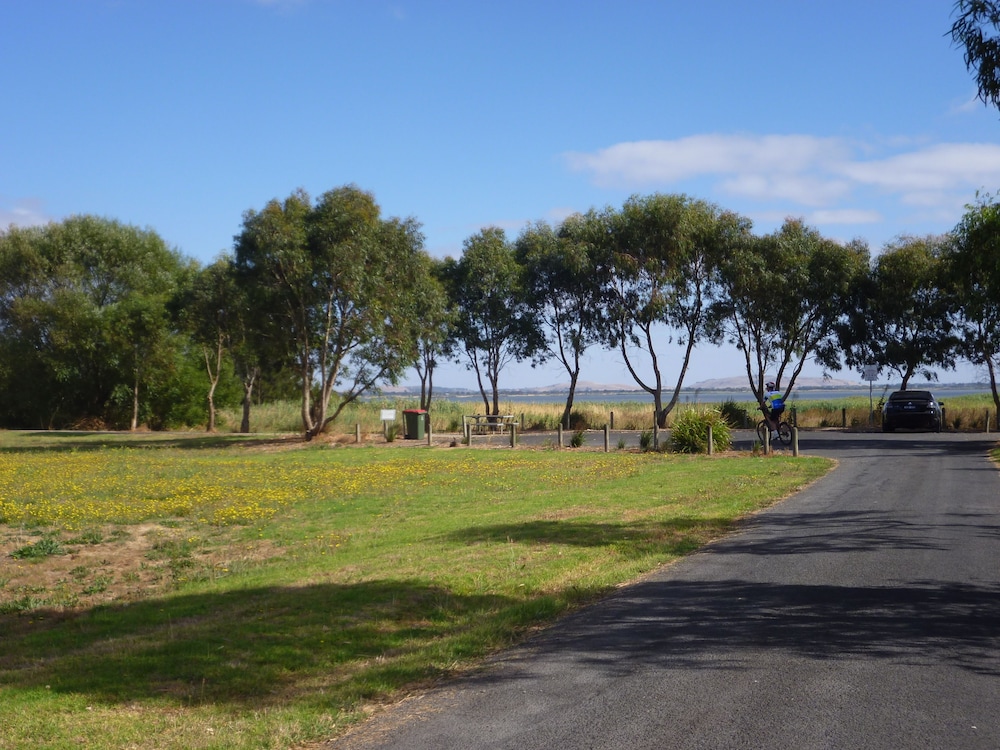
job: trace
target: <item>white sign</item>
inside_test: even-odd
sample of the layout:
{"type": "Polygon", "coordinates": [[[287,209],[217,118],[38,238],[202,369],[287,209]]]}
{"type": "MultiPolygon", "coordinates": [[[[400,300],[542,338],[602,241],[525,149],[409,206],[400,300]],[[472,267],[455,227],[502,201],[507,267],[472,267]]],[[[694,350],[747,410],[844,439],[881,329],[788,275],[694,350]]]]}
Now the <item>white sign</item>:
{"type": "Polygon", "coordinates": [[[382,409],[381,412],[381,421],[394,421],[396,417],[396,413],[394,409],[382,409]]]}
{"type": "Polygon", "coordinates": [[[878,365],[868,364],[863,367],[862,374],[863,379],[870,382],[876,380],[880,369],[878,365]]]}

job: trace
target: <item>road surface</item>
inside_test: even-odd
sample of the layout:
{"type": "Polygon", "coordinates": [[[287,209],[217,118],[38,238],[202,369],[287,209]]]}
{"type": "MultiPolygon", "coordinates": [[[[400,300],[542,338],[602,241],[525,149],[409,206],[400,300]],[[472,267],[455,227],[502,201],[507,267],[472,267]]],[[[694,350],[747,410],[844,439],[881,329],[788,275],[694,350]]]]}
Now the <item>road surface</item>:
{"type": "Polygon", "coordinates": [[[714,748],[887,748],[971,749],[1000,748],[1000,476],[986,454],[994,442],[987,435],[802,433],[801,452],[837,457],[839,468],[803,492],[758,516],[743,530],[571,616],[467,678],[402,703],[328,746],[334,748],[562,750],[572,748],[714,748]]]}

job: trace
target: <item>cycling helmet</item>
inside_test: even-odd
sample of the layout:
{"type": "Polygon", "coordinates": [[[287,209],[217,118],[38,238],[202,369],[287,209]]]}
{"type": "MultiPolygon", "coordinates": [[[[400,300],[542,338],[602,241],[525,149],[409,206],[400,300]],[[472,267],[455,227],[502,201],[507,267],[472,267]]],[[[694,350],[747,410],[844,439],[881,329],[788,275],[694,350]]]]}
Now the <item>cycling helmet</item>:
{"type": "Polygon", "coordinates": [[[773,391],[775,388],[775,384],[773,381],[768,381],[770,382],[767,382],[765,388],[769,391],[773,391]]]}

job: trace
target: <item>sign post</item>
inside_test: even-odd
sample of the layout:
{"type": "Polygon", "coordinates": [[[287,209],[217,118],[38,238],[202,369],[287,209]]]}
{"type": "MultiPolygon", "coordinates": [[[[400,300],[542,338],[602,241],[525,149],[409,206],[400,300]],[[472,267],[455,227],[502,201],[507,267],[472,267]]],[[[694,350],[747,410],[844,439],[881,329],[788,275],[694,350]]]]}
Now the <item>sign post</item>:
{"type": "Polygon", "coordinates": [[[388,440],[388,423],[394,421],[396,417],[396,411],[393,409],[381,409],[381,420],[383,424],[383,435],[386,440],[388,440]]]}
{"type": "Polygon", "coordinates": [[[870,407],[869,418],[869,426],[874,426],[874,414],[873,403],[872,386],[873,382],[877,377],[880,369],[878,365],[872,364],[866,364],[863,368],[862,373],[862,377],[869,382],[870,407]]]}

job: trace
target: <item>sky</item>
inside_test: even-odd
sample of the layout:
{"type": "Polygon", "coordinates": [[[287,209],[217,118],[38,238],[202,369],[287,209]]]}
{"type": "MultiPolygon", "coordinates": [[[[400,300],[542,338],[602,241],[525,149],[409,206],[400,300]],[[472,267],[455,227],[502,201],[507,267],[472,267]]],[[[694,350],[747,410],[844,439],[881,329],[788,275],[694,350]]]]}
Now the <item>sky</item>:
{"type": "MultiPolygon", "coordinates": [[[[206,264],[231,249],[244,213],[303,188],[313,196],[350,183],[374,194],[385,216],[413,217],[421,223],[430,255],[459,257],[465,240],[485,226],[500,226],[512,240],[527,224],[542,220],[555,224],[574,212],[621,206],[631,194],[683,193],[747,216],[761,235],[795,216],[834,240],[865,239],[873,255],[900,235],[940,234],[951,230],[978,193],[1000,189],[1000,113],[977,100],[974,79],[950,38],[952,0],[684,0],[440,1],[394,0],[0,0],[0,227],[41,224],[90,213],[154,230],[180,252],[206,264]]],[[[742,355],[727,346],[698,345],[685,383],[743,373],[742,355]]],[[[559,366],[510,365],[500,376],[505,389],[567,382],[559,366]]],[[[591,352],[580,378],[607,384],[632,382],[617,353],[591,352]]],[[[473,376],[458,364],[440,368],[436,385],[475,388],[473,376]]],[[[978,381],[983,375],[967,366],[939,373],[942,382],[978,381]]],[[[664,343],[665,377],[677,379],[681,349],[664,343]]],[[[842,371],[833,376],[858,381],[860,374],[842,371]]],[[[823,374],[810,362],[804,375],[823,374]]]]}

